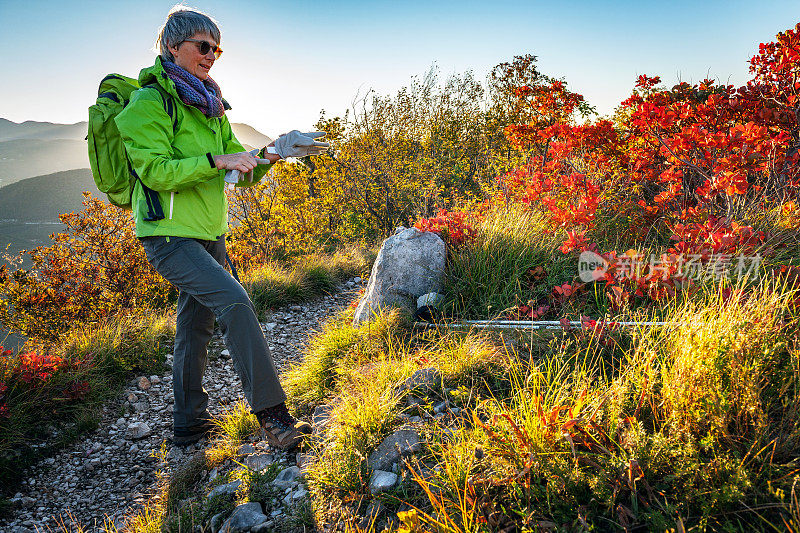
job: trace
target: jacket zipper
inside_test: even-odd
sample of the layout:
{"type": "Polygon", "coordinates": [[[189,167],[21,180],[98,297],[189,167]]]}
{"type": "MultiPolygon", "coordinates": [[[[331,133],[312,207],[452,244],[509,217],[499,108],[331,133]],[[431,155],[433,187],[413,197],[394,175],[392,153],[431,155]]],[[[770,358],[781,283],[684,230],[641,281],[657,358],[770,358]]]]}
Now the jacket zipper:
{"type": "Polygon", "coordinates": [[[172,220],[173,216],[173,212],[174,200],[175,193],[174,191],[170,193],[170,197],[169,216],[169,220],[172,220]]]}

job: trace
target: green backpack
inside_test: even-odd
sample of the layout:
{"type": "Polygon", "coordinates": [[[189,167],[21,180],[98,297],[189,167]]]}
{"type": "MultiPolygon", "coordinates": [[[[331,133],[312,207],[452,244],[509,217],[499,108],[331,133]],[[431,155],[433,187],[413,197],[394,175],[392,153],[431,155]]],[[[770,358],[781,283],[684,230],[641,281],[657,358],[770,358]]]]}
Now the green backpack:
{"type": "MultiPolygon", "coordinates": [[[[121,208],[130,209],[133,189],[136,180],[141,181],[130,163],[114,119],[128,103],[133,92],[141,88],[137,80],[117,74],[108,74],[100,83],[96,103],[89,108],[88,135],[88,151],[92,175],[99,190],[106,194],[110,203],[121,208]]],[[[164,215],[157,193],[141,183],[149,211],[143,220],[152,221],[164,219],[164,215]]],[[[173,133],[177,127],[172,98],[157,82],[144,87],[157,89],[162,99],[165,110],[173,121],[173,133]]]]}

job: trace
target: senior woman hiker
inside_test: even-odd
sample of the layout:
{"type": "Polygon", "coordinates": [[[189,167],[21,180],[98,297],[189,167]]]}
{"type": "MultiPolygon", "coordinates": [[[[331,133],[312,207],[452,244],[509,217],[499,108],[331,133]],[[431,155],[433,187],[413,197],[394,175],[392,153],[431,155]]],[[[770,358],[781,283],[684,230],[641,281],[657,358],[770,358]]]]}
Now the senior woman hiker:
{"type": "MultiPolygon", "coordinates": [[[[229,109],[219,87],[208,74],[220,54],[220,29],[209,16],[196,11],[176,7],[169,15],[156,41],[160,51],[154,65],[141,71],[138,90],[115,120],[132,166],[139,177],[131,200],[137,232],[152,266],[179,290],[173,369],[174,407],[174,443],[187,444],[201,439],[212,427],[207,395],[202,384],[215,318],[219,323],[247,399],[270,445],[285,449],[297,445],[312,426],[294,419],[287,410],[283,391],[265,339],[251,301],[242,286],[224,269],[227,222],[227,202],[224,192],[224,171],[251,172],[253,182],[261,178],[267,171],[235,138],[224,110],[229,109]],[[153,202],[161,204],[163,216],[153,216],[153,202]],[[173,108],[165,107],[165,99],[172,99],[173,108]]],[[[283,157],[299,157],[321,153],[329,144],[313,140],[325,133],[304,134],[294,131],[278,138],[273,146],[262,148],[259,157],[273,163],[283,157]]]]}

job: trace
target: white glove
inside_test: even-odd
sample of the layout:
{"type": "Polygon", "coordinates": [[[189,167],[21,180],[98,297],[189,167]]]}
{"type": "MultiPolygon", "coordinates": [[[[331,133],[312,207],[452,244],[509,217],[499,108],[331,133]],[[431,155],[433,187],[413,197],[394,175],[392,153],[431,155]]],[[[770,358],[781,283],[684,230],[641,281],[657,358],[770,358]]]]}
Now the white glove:
{"type": "Polygon", "coordinates": [[[326,142],[316,141],[314,139],[326,136],[326,132],[312,132],[302,133],[297,130],[292,131],[277,138],[275,142],[275,149],[277,153],[282,158],[294,157],[299,158],[311,155],[318,155],[325,152],[330,145],[326,142]]]}

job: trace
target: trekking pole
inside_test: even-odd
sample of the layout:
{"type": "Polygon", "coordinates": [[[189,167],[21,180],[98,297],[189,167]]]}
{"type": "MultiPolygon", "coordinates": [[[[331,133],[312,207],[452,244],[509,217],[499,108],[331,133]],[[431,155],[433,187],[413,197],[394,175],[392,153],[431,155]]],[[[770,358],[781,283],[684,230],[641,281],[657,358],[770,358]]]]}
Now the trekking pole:
{"type": "MultiPolygon", "coordinates": [[[[442,327],[450,329],[537,329],[555,330],[564,329],[565,324],[559,321],[535,321],[513,320],[466,320],[459,322],[415,322],[413,327],[428,328],[442,327]]],[[[620,322],[610,321],[596,321],[603,326],[620,327],[635,327],[639,326],[652,327],[675,326],[688,324],[681,322],[646,322],[624,321],[620,322]]],[[[568,321],[567,326],[574,328],[583,328],[585,323],[580,321],[568,321]]]]}

